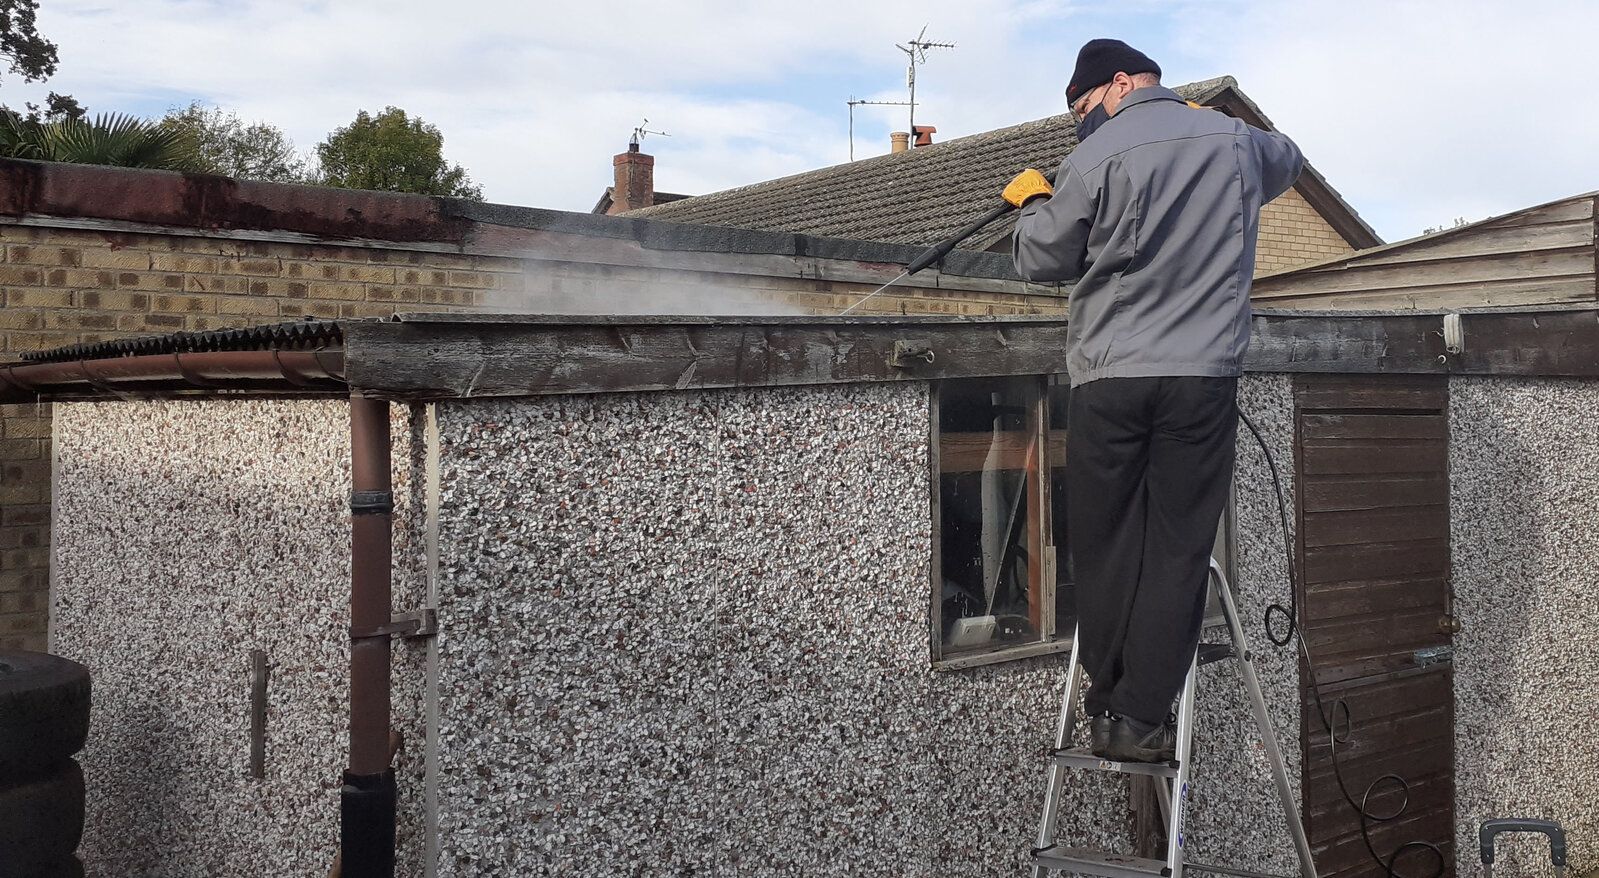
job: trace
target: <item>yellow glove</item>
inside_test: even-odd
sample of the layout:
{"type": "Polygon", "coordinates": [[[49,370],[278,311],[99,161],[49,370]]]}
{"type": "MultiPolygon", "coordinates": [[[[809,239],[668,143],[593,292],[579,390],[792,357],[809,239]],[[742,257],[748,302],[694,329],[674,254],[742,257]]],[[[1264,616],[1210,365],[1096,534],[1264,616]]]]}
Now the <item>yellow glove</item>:
{"type": "Polygon", "coordinates": [[[1033,198],[1052,196],[1052,188],[1042,173],[1035,169],[1029,168],[1017,175],[1005,188],[1002,193],[1003,199],[1019,209],[1033,198]]]}

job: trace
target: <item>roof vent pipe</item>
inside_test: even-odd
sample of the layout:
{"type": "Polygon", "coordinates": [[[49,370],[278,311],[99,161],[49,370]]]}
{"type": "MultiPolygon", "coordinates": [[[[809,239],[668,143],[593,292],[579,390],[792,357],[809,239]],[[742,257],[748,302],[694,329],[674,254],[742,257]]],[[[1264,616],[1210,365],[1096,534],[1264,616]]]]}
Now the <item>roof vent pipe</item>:
{"type": "Polygon", "coordinates": [[[891,153],[900,153],[909,150],[909,140],[910,136],[908,132],[891,132],[891,153]]]}

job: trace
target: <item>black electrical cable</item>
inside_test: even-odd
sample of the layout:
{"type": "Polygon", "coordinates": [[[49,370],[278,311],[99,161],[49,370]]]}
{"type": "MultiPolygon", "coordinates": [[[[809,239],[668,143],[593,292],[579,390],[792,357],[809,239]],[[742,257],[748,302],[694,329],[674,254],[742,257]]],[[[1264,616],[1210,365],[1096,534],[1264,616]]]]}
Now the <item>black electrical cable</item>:
{"type": "Polygon", "coordinates": [[[1301,658],[1310,679],[1312,694],[1319,718],[1329,737],[1329,750],[1333,772],[1342,797],[1359,814],[1362,839],[1371,858],[1385,870],[1386,878],[1406,878],[1394,868],[1402,855],[1411,851],[1430,851],[1438,861],[1435,869],[1428,878],[1440,878],[1447,871],[1445,855],[1438,845],[1416,839],[1402,844],[1385,859],[1377,852],[1370,835],[1370,825],[1386,823],[1401,818],[1409,804],[1409,782],[1398,774],[1386,774],[1370,783],[1358,803],[1348,789],[1339,759],[1338,745],[1348,743],[1354,720],[1346,700],[1340,697],[1331,702],[1333,713],[1329,713],[1321,693],[1315,665],[1304,637],[1297,624],[1298,583],[1285,494],[1274,457],[1258,428],[1238,406],[1239,418],[1254,437],[1266,460],[1276,496],[1287,559],[1289,594],[1287,607],[1275,601],[1268,605],[1264,619],[1265,634],[1276,646],[1284,647],[1297,638],[1301,658]],[[1401,793],[1398,806],[1387,814],[1373,814],[1369,806],[1373,792],[1386,783],[1392,783],[1401,793]],[[1274,613],[1287,619],[1283,635],[1279,640],[1272,628],[1274,613]],[[1340,711],[1343,719],[1343,735],[1339,734],[1337,720],[1340,711]]]}

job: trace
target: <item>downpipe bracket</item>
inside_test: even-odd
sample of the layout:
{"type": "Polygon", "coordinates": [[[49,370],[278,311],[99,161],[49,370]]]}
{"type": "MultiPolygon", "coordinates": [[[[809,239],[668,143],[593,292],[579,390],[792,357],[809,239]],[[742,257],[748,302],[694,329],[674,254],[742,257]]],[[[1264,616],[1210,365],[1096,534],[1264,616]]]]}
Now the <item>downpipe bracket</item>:
{"type": "Polygon", "coordinates": [[[351,641],[398,636],[403,639],[414,639],[430,637],[437,634],[437,608],[426,607],[415,611],[394,614],[388,624],[367,629],[350,628],[349,635],[351,641]]]}

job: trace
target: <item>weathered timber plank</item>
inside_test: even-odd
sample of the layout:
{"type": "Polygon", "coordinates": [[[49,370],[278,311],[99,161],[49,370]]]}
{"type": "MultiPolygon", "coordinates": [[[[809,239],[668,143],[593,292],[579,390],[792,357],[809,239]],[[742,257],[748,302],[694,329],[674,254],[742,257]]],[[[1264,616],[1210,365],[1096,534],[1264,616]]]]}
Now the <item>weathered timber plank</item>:
{"type": "Polygon", "coordinates": [[[1267,290],[1254,297],[1259,307],[1337,311],[1375,310],[1380,311],[1450,310],[1477,308],[1592,303],[1596,300],[1593,273],[1566,277],[1543,277],[1486,284],[1472,282],[1398,288],[1364,292],[1347,292],[1304,290],[1267,290]]]}
{"type": "Polygon", "coordinates": [[[1472,283],[1485,284],[1520,281],[1532,277],[1566,277],[1592,274],[1593,268],[1593,245],[1589,242],[1561,248],[1434,259],[1418,259],[1398,264],[1350,265],[1334,269],[1310,269],[1262,279],[1267,290],[1286,292],[1348,293],[1420,288],[1433,285],[1472,283]]]}
{"type": "Polygon", "coordinates": [[[1553,203],[1487,220],[1483,223],[1484,227],[1500,228],[1550,223],[1559,223],[1568,222],[1585,217],[1592,218],[1594,198],[1591,194],[1561,200],[1553,203]]]}
{"type": "Polygon", "coordinates": [[[1367,543],[1420,540],[1447,533],[1449,528],[1449,510],[1446,504],[1351,511],[1306,512],[1303,518],[1304,539],[1306,547],[1349,546],[1367,543]]]}
{"type": "Polygon", "coordinates": [[[1444,417],[1431,414],[1314,414],[1306,413],[1301,420],[1302,435],[1308,439],[1429,439],[1446,441],[1448,437],[1448,424],[1444,417]]]}
{"type": "MultiPolygon", "coordinates": [[[[477,315],[479,322],[408,317],[402,322],[352,321],[344,324],[350,380],[357,391],[400,398],[437,398],[920,379],[1062,372],[1067,328],[1060,318],[975,321],[923,321],[898,319],[698,318],[518,318],[513,315],[477,315]],[[912,361],[902,370],[886,365],[895,340],[924,343],[934,349],[934,363],[912,361]]],[[[1363,316],[1256,314],[1246,368],[1252,371],[1355,375],[1506,374],[1599,377],[1599,312],[1587,309],[1516,314],[1466,314],[1464,351],[1444,357],[1441,314],[1363,316]]],[[[1441,379],[1433,391],[1393,390],[1386,384],[1339,393],[1317,386],[1300,391],[1302,407],[1338,409],[1442,409],[1447,392],[1441,379]]]]}
{"type": "Polygon", "coordinates": [[[1065,327],[1064,322],[771,322],[703,322],[693,323],[604,324],[557,323],[353,323],[345,328],[347,372],[353,390],[391,398],[430,399],[914,380],[1059,372],[1064,367],[1065,327]],[[933,362],[912,358],[900,369],[888,364],[897,341],[933,351],[933,362]]]}
{"type": "Polygon", "coordinates": [[[1356,617],[1388,614],[1429,607],[1441,614],[1448,591],[1448,582],[1441,574],[1427,574],[1422,576],[1383,580],[1362,580],[1319,583],[1309,587],[1302,603],[1304,625],[1311,626],[1356,617]]]}
{"type": "Polygon", "coordinates": [[[1402,264],[1425,260],[1470,257],[1592,245],[1594,241],[1591,216],[1585,213],[1569,220],[1546,224],[1507,226],[1485,226],[1448,236],[1440,236],[1413,242],[1406,247],[1351,255],[1346,263],[1355,266],[1369,266],[1402,264]]]}
{"type": "Polygon", "coordinates": [[[1438,359],[1444,352],[1440,315],[1410,315],[1355,318],[1330,314],[1284,316],[1255,315],[1245,367],[1249,371],[1355,373],[1392,372],[1442,372],[1447,367],[1438,359]]]}
{"type": "Polygon", "coordinates": [[[1514,374],[1577,377],[1599,377],[1599,312],[1585,310],[1521,314],[1469,314],[1462,317],[1464,344],[1461,354],[1451,357],[1451,372],[1466,374],[1514,374]]]}
{"type": "MultiPolygon", "coordinates": [[[[1451,669],[1441,665],[1423,669],[1414,667],[1405,672],[1389,674],[1380,678],[1344,681],[1323,686],[1321,692],[1323,699],[1344,698],[1363,718],[1377,720],[1407,715],[1415,705],[1434,707],[1453,703],[1451,669]]],[[[1307,690],[1304,703],[1310,704],[1310,694],[1307,690]]]]}
{"type": "Polygon", "coordinates": [[[1303,474],[1311,475],[1442,472],[1447,468],[1447,444],[1431,440],[1347,440],[1305,439],[1302,444],[1303,474]]]}
{"type": "MultiPolygon", "coordinates": [[[[1304,635],[1316,661],[1319,674],[1346,677],[1340,670],[1352,665],[1383,658],[1383,666],[1395,669],[1414,665],[1414,650],[1444,644],[1448,638],[1439,631],[1438,621],[1445,609],[1444,591],[1434,591],[1434,605],[1313,623],[1305,628],[1304,635]]],[[[1370,676],[1366,672],[1349,676],[1370,676]]]]}
{"type": "Polygon", "coordinates": [[[1297,404],[1304,410],[1354,410],[1369,409],[1410,412],[1441,412],[1447,407],[1448,395],[1447,380],[1440,376],[1401,375],[1389,376],[1312,374],[1296,377],[1295,392],[1297,404]]]}
{"type": "Polygon", "coordinates": [[[1449,490],[1446,473],[1436,473],[1306,477],[1300,481],[1305,512],[1330,512],[1348,510],[1373,510],[1388,507],[1448,504],[1449,490]]]}
{"type": "MultiPolygon", "coordinates": [[[[1367,820],[1367,830],[1374,846],[1384,858],[1403,845],[1420,838],[1438,844],[1446,857],[1452,857],[1448,840],[1454,782],[1449,771],[1422,776],[1408,770],[1400,772],[1411,787],[1408,802],[1401,786],[1390,781],[1375,785],[1368,801],[1370,814],[1391,815],[1402,810],[1395,820],[1379,823],[1367,820]]],[[[1341,796],[1317,807],[1313,811],[1318,843],[1312,845],[1320,878],[1385,878],[1387,872],[1370,858],[1362,840],[1360,813],[1341,796]]],[[[1434,857],[1429,853],[1411,850],[1398,862],[1396,875],[1432,876],[1434,857]]],[[[1377,778],[1362,775],[1357,786],[1351,777],[1351,794],[1359,801],[1377,778]]]]}
{"type": "Polygon", "coordinates": [[[1449,563],[1448,539],[1441,538],[1436,540],[1383,544],[1369,544],[1354,550],[1344,547],[1306,548],[1304,552],[1305,581],[1310,584],[1343,580],[1399,578],[1429,573],[1446,573],[1449,563]]]}
{"type": "MultiPolygon", "coordinates": [[[[1348,740],[1339,744],[1340,763],[1353,781],[1352,768],[1373,779],[1381,774],[1395,772],[1420,776],[1447,771],[1449,767],[1451,706],[1443,705],[1416,710],[1397,717],[1368,720],[1357,704],[1351,704],[1355,730],[1348,740]]],[[[1317,781],[1332,778],[1331,763],[1327,757],[1326,735],[1320,723],[1313,719],[1310,776],[1317,781]]],[[[1313,806],[1332,803],[1341,799],[1336,784],[1317,784],[1310,798],[1313,806]]]]}

